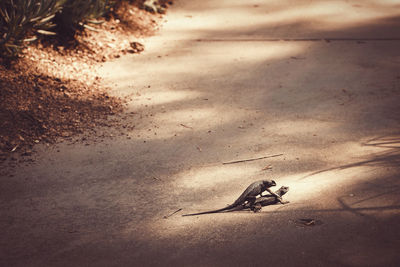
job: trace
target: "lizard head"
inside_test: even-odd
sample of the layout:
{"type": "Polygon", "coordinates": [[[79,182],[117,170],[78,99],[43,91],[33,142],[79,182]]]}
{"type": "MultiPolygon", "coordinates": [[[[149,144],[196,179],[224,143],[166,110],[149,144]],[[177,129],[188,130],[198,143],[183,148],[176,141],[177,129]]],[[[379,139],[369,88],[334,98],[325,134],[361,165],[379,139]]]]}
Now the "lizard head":
{"type": "Polygon", "coordinates": [[[268,187],[275,186],[276,186],[276,182],[273,180],[263,180],[263,184],[268,187]]]}
{"type": "Polygon", "coordinates": [[[283,186],[279,189],[279,194],[277,195],[281,195],[281,196],[285,194],[289,191],[289,187],[283,186]]]}

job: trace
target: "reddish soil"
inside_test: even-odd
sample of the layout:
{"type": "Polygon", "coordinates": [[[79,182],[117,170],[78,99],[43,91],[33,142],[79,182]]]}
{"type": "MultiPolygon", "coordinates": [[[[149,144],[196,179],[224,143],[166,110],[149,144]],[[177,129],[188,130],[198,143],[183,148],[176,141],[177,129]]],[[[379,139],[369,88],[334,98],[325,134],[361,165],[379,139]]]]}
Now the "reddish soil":
{"type": "Polygon", "coordinates": [[[124,129],[134,128],[134,125],[124,125],[117,115],[110,119],[110,115],[122,114],[124,100],[109,95],[108,88],[102,86],[101,78],[95,73],[99,63],[119,57],[125,53],[140,53],[144,48],[136,39],[153,35],[158,29],[162,16],[158,14],[152,14],[139,8],[142,1],[132,1],[132,3],[123,2],[104,18],[98,19],[103,23],[90,26],[97,30],[85,30],[76,34],[75,39],[61,42],[60,39],[48,40],[35,43],[25,49],[20,59],[12,63],[8,68],[0,66],[0,163],[8,158],[15,160],[14,155],[30,156],[33,152],[32,147],[39,142],[49,144],[79,136],[81,141],[85,141],[89,138],[100,134],[94,130],[94,126],[117,127],[124,129]]]}

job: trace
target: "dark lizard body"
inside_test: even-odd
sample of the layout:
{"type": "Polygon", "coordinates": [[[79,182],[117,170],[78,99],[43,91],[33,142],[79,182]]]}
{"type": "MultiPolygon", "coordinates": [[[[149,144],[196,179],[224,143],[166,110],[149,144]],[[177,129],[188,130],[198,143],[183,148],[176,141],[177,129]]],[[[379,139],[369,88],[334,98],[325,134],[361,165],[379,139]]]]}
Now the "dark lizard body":
{"type": "Polygon", "coordinates": [[[229,210],[242,205],[246,203],[251,205],[252,207],[256,199],[258,195],[262,196],[263,191],[267,191],[272,195],[279,201],[281,201],[280,196],[270,190],[269,187],[277,185],[276,184],[274,180],[261,180],[253,183],[249,185],[246,189],[233,204],[227,206],[227,207],[215,210],[202,212],[198,213],[188,214],[181,215],[184,216],[191,216],[205,214],[216,213],[229,210]]]}
{"type": "MultiPolygon", "coordinates": [[[[285,204],[290,202],[286,202],[280,201],[273,195],[265,195],[267,196],[262,196],[257,198],[252,206],[248,203],[239,206],[228,211],[236,211],[250,209],[255,212],[256,212],[260,211],[263,206],[273,205],[278,203],[285,204]]],[[[281,197],[289,191],[289,187],[283,186],[274,193],[281,197]]]]}

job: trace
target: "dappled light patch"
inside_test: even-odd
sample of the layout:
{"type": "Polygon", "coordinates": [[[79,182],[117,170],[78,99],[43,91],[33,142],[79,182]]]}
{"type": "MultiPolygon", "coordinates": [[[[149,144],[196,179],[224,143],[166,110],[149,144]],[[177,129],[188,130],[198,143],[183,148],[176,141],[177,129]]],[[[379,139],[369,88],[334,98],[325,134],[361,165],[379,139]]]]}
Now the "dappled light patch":
{"type": "MultiPolygon", "coordinates": [[[[241,164],[228,166],[217,163],[213,166],[193,168],[188,171],[183,173],[179,175],[181,177],[177,179],[177,186],[192,190],[206,190],[215,186],[219,187],[225,191],[229,188],[233,188],[235,184],[240,187],[240,178],[249,173],[256,171],[256,166],[240,165],[241,164]],[[227,189],[227,185],[229,185],[227,189]]],[[[228,194],[235,197],[233,192],[228,194]]],[[[243,189],[247,186],[242,185],[243,189]]],[[[242,189],[238,188],[239,192],[242,189]]],[[[219,194],[223,194],[220,191],[219,194]]],[[[219,192],[214,192],[217,194],[219,192]]]]}
{"type": "MultiPolygon", "coordinates": [[[[267,5],[260,3],[255,4],[241,1],[231,1],[228,5],[224,3],[212,3],[213,9],[206,9],[208,3],[200,4],[197,9],[191,9],[190,13],[184,8],[173,11],[180,16],[168,25],[172,27],[171,33],[187,32],[189,36],[196,36],[195,32],[202,33],[200,37],[197,33],[197,38],[201,40],[260,40],[265,39],[282,40],[294,38],[304,39],[315,38],[341,37],[348,38],[366,37],[364,30],[368,30],[368,25],[374,24],[377,29],[383,25],[396,27],[398,23],[398,3],[394,1],[381,1],[375,0],[364,3],[358,3],[351,1],[318,1],[293,3],[293,1],[269,1],[267,5]],[[207,20],[203,22],[201,13],[207,11],[207,20]],[[351,34],[346,34],[342,29],[351,29],[351,34]],[[296,32],[290,31],[292,26],[296,26],[296,32]],[[323,30],[324,34],[318,32],[323,30]],[[232,12],[236,16],[231,16],[232,12]]],[[[395,36],[387,36],[388,31],[374,30],[378,37],[397,37],[395,36]]]]}
{"type": "Polygon", "coordinates": [[[157,105],[165,108],[165,105],[171,105],[175,103],[175,102],[179,102],[185,99],[194,99],[200,97],[201,93],[191,90],[170,90],[167,88],[163,88],[163,90],[153,90],[149,89],[144,93],[141,94],[139,93],[133,95],[133,99],[135,100],[133,104],[137,106],[142,105],[157,105]]]}

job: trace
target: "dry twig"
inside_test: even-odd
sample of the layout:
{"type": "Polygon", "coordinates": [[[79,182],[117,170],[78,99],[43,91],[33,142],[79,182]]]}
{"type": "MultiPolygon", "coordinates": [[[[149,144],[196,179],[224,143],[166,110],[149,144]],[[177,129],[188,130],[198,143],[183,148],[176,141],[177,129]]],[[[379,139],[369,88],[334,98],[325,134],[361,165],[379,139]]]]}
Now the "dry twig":
{"type": "Polygon", "coordinates": [[[256,158],[246,159],[234,161],[226,162],[221,163],[225,165],[229,164],[233,164],[237,163],[253,161],[262,159],[276,157],[284,155],[282,154],[277,154],[275,155],[265,156],[256,158]]]}
{"type": "Polygon", "coordinates": [[[165,219],[169,218],[170,217],[178,212],[182,210],[182,208],[179,209],[170,214],[163,217],[165,219]]]}
{"type": "Polygon", "coordinates": [[[181,126],[189,129],[193,129],[193,127],[188,126],[184,124],[180,124],[181,126]]]}

